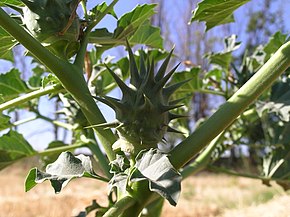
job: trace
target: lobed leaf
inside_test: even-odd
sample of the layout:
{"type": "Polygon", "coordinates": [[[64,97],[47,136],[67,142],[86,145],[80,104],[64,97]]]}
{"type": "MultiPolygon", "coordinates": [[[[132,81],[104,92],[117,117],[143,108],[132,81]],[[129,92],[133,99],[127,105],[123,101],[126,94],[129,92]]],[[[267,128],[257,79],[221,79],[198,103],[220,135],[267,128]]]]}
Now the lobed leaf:
{"type": "Polygon", "coordinates": [[[75,157],[71,152],[64,152],[60,154],[58,158],[54,163],[47,165],[45,173],[41,171],[36,168],[31,169],[26,179],[25,184],[25,191],[28,191],[38,184],[43,182],[49,180],[56,193],[59,193],[71,180],[75,178],[86,177],[98,179],[103,181],[107,181],[107,179],[97,175],[95,173],[93,170],[92,165],[90,158],[83,155],[82,154],[75,157]]]}
{"type": "MultiPolygon", "coordinates": [[[[0,26],[0,58],[3,59],[10,61],[14,61],[13,52],[12,53],[12,48],[16,46],[18,42],[9,34],[2,28],[0,26]]],[[[1,5],[2,1],[0,4],[1,5]]]]}
{"type": "MultiPolygon", "coordinates": [[[[108,6],[106,2],[104,2],[102,3],[97,5],[92,9],[89,11],[89,17],[91,20],[95,20],[99,15],[99,14],[104,12],[107,8],[108,6]]],[[[108,14],[112,15],[114,18],[118,19],[118,18],[114,10],[111,10],[108,14]]]]}
{"type": "Polygon", "coordinates": [[[145,44],[149,46],[158,48],[162,48],[163,44],[163,40],[160,34],[160,28],[150,25],[149,19],[154,13],[155,4],[145,4],[140,6],[138,6],[131,11],[127,13],[120,17],[117,23],[117,26],[113,33],[111,33],[106,29],[97,29],[93,31],[90,35],[89,39],[90,43],[93,43],[99,45],[98,50],[99,55],[104,51],[108,49],[119,45],[124,44],[127,38],[130,43],[137,44],[145,44]]]}
{"type": "Polygon", "coordinates": [[[122,38],[126,38],[134,33],[140,26],[142,24],[152,16],[155,12],[154,11],[155,6],[156,8],[156,4],[145,4],[140,6],[135,7],[132,11],[125,14],[121,17],[120,18],[117,23],[117,27],[114,32],[114,38],[118,38],[118,39],[122,38]]]}
{"type": "Polygon", "coordinates": [[[130,37],[129,41],[134,44],[145,44],[148,46],[149,46],[162,49],[163,47],[163,40],[161,36],[160,35],[160,28],[150,25],[149,21],[145,22],[144,22],[136,31],[132,37],[130,37]]]}
{"type": "Polygon", "coordinates": [[[130,180],[133,182],[145,180],[147,179],[149,182],[149,189],[159,194],[164,198],[168,200],[171,205],[176,206],[180,194],[181,188],[181,177],[178,171],[173,167],[168,158],[166,154],[160,152],[155,149],[151,149],[145,152],[141,152],[137,157],[135,167],[135,171],[131,175],[130,180]],[[138,156],[142,155],[141,157],[138,156]]]}
{"type": "Polygon", "coordinates": [[[201,22],[202,21],[206,22],[206,30],[208,30],[216,26],[227,23],[234,22],[233,12],[238,8],[246,3],[250,1],[251,0],[203,0],[198,4],[197,8],[193,11],[193,15],[190,21],[192,23],[193,21],[197,21],[201,22]]]}
{"type": "Polygon", "coordinates": [[[20,76],[20,72],[16,69],[11,69],[10,71],[4,74],[0,74],[0,91],[1,99],[2,97],[5,101],[16,97],[23,93],[27,92],[28,90],[28,88],[24,81],[22,80],[20,76]]]}
{"type": "Polygon", "coordinates": [[[216,53],[212,53],[206,54],[206,56],[209,60],[210,63],[213,64],[217,65],[225,69],[228,69],[233,58],[231,53],[239,48],[241,43],[236,41],[237,37],[236,35],[232,35],[230,36],[225,38],[224,41],[224,50],[220,52],[216,53]]]}
{"type": "Polygon", "coordinates": [[[273,54],[285,43],[290,39],[288,35],[287,34],[283,34],[279,31],[277,32],[271,36],[269,41],[264,47],[264,49],[263,49],[266,54],[265,61],[267,61],[271,56],[273,54]]]}
{"type": "Polygon", "coordinates": [[[24,138],[22,135],[15,131],[12,131],[12,130],[0,137],[0,170],[16,161],[25,157],[29,157],[34,155],[37,153],[31,146],[24,138]]]}
{"type": "Polygon", "coordinates": [[[0,114],[0,131],[6,129],[13,126],[12,125],[10,122],[10,117],[6,115],[2,114],[0,114]]]}

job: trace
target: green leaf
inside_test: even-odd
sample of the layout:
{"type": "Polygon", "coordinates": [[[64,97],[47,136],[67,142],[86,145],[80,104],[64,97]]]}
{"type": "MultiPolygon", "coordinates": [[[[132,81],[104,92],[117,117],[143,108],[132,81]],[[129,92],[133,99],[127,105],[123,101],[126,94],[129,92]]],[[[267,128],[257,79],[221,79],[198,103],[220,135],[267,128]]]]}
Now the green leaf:
{"type": "Polygon", "coordinates": [[[21,7],[19,6],[23,6],[25,5],[21,2],[23,1],[17,0],[0,0],[0,6],[2,7],[7,5],[16,6],[21,7]]]}
{"type": "Polygon", "coordinates": [[[0,74],[0,94],[2,98],[6,101],[8,100],[16,97],[23,93],[27,92],[29,90],[28,89],[25,83],[20,77],[20,72],[16,69],[12,69],[12,70],[4,74],[0,74]]]}
{"type": "Polygon", "coordinates": [[[264,47],[264,49],[263,49],[266,54],[265,61],[267,61],[271,56],[273,54],[285,43],[289,40],[289,38],[287,34],[282,34],[279,30],[278,32],[271,36],[269,41],[264,47]]]}
{"type": "MultiPolygon", "coordinates": [[[[172,84],[181,82],[186,80],[191,79],[191,80],[179,88],[175,93],[176,94],[184,93],[189,94],[191,94],[197,90],[200,90],[202,87],[203,86],[202,81],[200,78],[201,67],[194,67],[187,71],[185,71],[179,72],[174,74],[172,80],[172,84]]],[[[172,97],[175,98],[177,97],[172,97]]]]}
{"type": "Polygon", "coordinates": [[[37,65],[36,67],[32,69],[33,73],[34,74],[30,77],[28,82],[30,86],[35,88],[36,87],[41,87],[42,85],[43,76],[46,71],[47,73],[47,71],[43,66],[37,65]]]}
{"type": "MultiPolygon", "coordinates": [[[[104,3],[99,4],[89,11],[89,17],[91,20],[95,20],[99,15],[101,13],[102,13],[107,9],[108,5],[107,6],[106,2],[102,2],[104,3]]],[[[111,9],[108,14],[112,15],[114,18],[118,19],[118,18],[116,14],[113,9],[112,11],[111,9]]]]}
{"type": "Polygon", "coordinates": [[[206,30],[208,30],[216,26],[227,23],[234,22],[233,12],[238,8],[246,3],[250,1],[251,0],[203,0],[198,4],[197,8],[193,11],[193,15],[190,22],[197,21],[202,22],[202,21],[206,22],[206,30]]]}
{"type": "Polygon", "coordinates": [[[29,157],[34,155],[38,152],[35,152],[29,143],[25,140],[23,136],[15,131],[12,131],[12,130],[0,137],[0,170],[16,161],[25,157],[29,157]]]}
{"type": "Polygon", "coordinates": [[[260,105],[257,111],[260,116],[262,116],[263,112],[267,111],[267,113],[275,113],[280,119],[281,120],[285,122],[289,122],[290,120],[290,79],[286,79],[288,80],[283,80],[278,82],[272,86],[270,100],[267,102],[260,102],[260,105]]]}
{"type": "Polygon", "coordinates": [[[10,117],[6,115],[2,114],[0,114],[0,131],[8,128],[12,126],[12,124],[10,122],[10,117]]]}
{"type": "Polygon", "coordinates": [[[162,49],[163,47],[163,40],[160,33],[160,28],[150,25],[149,21],[145,22],[137,29],[137,30],[134,34],[129,40],[130,43],[137,44],[145,44],[149,46],[162,49]]]}
{"type": "Polygon", "coordinates": [[[274,147],[263,159],[263,172],[265,177],[264,184],[269,185],[270,185],[271,178],[272,179],[278,179],[277,183],[279,184],[286,190],[290,189],[290,148],[289,144],[290,140],[290,124],[288,123],[283,131],[283,134],[280,136],[281,138],[280,142],[283,142],[283,145],[279,145],[278,147],[274,147]]]}
{"type": "Polygon", "coordinates": [[[12,53],[12,48],[17,45],[18,42],[2,28],[0,26],[0,58],[3,59],[11,61],[14,61],[13,52],[12,53]]]}
{"type": "Polygon", "coordinates": [[[205,57],[208,58],[210,63],[218,65],[225,69],[228,69],[232,60],[232,52],[238,49],[239,48],[241,43],[236,41],[237,37],[236,35],[232,35],[224,39],[224,50],[218,53],[214,53],[206,54],[205,57]]]}
{"type": "Polygon", "coordinates": [[[140,5],[133,9],[132,11],[125,14],[121,17],[120,18],[117,23],[117,27],[114,32],[114,38],[119,39],[123,39],[127,38],[133,34],[139,27],[155,13],[154,9],[156,6],[156,4],[145,4],[140,6],[140,5]]]}
{"type": "Polygon", "coordinates": [[[75,157],[72,153],[68,152],[62,152],[54,163],[47,165],[45,173],[35,168],[30,171],[26,179],[25,184],[25,190],[28,191],[32,188],[37,184],[41,183],[47,180],[49,180],[56,193],[59,193],[72,179],[77,178],[84,177],[93,178],[104,181],[108,181],[107,179],[97,175],[93,170],[92,165],[90,158],[83,155],[82,154],[75,157]]]}
{"type": "Polygon", "coordinates": [[[37,176],[37,172],[38,172],[37,168],[32,168],[29,172],[26,178],[25,185],[25,192],[27,192],[37,185],[37,182],[36,184],[35,180],[37,176]]]}
{"type": "Polygon", "coordinates": [[[168,200],[171,205],[176,206],[180,194],[181,188],[181,177],[178,171],[173,167],[168,158],[166,154],[160,152],[157,150],[151,149],[145,152],[141,152],[137,157],[135,167],[135,171],[131,175],[130,180],[133,182],[145,180],[147,179],[149,182],[149,189],[159,194],[164,198],[168,200]]]}
{"type": "Polygon", "coordinates": [[[42,86],[43,88],[49,85],[52,85],[61,84],[61,82],[59,80],[54,74],[51,73],[49,74],[45,77],[42,79],[42,86]]]}
{"type": "Polygon", "coordinates": [[[163,40],[160,34],[159,28],[151,26],[149,22],[149,19],[154,13],[155,4],[146,4],[144,5],[138,6],[131,11],[125,14],[118,20],[116,30],[115,28],[114,33],[110,33],[107,29],[96,29],[91,33],[89,38],[89,42],[97,45],[97,51],[96,53],[99,57],[104,51],[116,46],[125,44],[126,39],[128,39],[130,43],[139,44],[145,44],[149,46],[158,48],[162,48],[163,40]]]}

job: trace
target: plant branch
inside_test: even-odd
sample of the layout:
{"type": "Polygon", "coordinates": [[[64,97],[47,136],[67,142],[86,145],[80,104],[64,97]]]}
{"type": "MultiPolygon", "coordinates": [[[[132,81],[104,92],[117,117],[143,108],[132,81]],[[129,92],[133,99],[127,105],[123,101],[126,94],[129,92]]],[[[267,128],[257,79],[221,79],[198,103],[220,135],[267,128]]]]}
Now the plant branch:
{"type": "Polygon", "coordinates": [[[184,179],[190,176],[191,175],[193,175],[206,168],[208,165],[210,161],[212,152],[214,151],[216,147],[219,142],[225,131],[216,137],[215,137],[205,149],[192,163],[187,166],[181,171],[181,175],[183,179],[184,179]]]}
{"type": "Polygon", "coordinates": [[[95,26],[110,12],[118,1],[119,0],[115,0],[102,12],[100,12],[100,13],[95,20],[91,23],[89,25],[85,31],[84,35],[82,38],[81,42],[81,46],[75,59],[74,64],[75,65],[82,69],[84,65],[84,60],[88,43],[89,43],[89,39],[90,33],[95,26]]]}
{"type": "Polygon", "coordinates": [[[40,89],[26,94],[13,99],[4,103],[0,104],[0,112],[13,107],[20,105],[33,99],[38,98],[41,96],[42,96],[53,93],[58,93],[64,91],[64,88],[60,85],[52,85],[44,88],[40,88],[40,89]]]}
{"type": "Polygon", "coordinates": [[[41,151],[36,154],[37,155],[44,156],[55,153],[58,153],[74,149],[84,147],[87,145],[85,144],[75,144],[71,145],[63,146],[60,147],[52,148],[41,151]]]}
{"type": "MultiPolygon", "coordinates": [[[[82,73],[80,73],[80,68],[65,61],[57,57],[50,52],[44,47],[35,39],[23,28],[17,23],[0,7],[0,25],[10,34],[25,47],[40,61],[50,69],[58,78],[61,82],[63,86],[74,98],[77,101],[90,124],[93,125],[106,122],[102,114],[91,95],[88,89],[86,82],[82,73]]],[[[110,130],[96,129],[98,136],[101,141],[103,146],[110,161],[115,159],[115,154],[112,149],[112,144],[116,141],[116,137],[110,130]]]]}
{"type": "Polygon", "coordinates": [[[284,182],[288,180],[278,179],[280,178],[265,177],[253,174],[243,173],[238,172],[225,168],[214,166],[211,165],[206,168],[210,170],[213,172],[228,174],[229,175],[234,176],[247,178],[260,180],[263,181],[277,181],[284,182]]]}
{"type": "Polygon", "coordinates": [[[170,158],[171,162],[175,168],[180,168],[194,157],[218,135],[224,130],[259,96],[276,80],[278,76],[282,74],[290,65],[290,42],[288,42],[280,47],[276,53],[269,59],[253,77],[245,84],[223,105],[206,121],[193,133],[173,149],[170,154],[170,158]]]}
{"type": "Polygon", "coordinates": [[[121,216],[124,211],[134,205],[136,201],[135,200],[135,199],[129,196],[125,196],[114,204],[103,216],[104,217],[114,217],[121,216]]]}
{"type": "Polygon", "coordinates": [[[105,16],[112,10],[115,5],[119,0],[113,0],[109,6],[102,12],[99,13],[95,20],[91,23],[90,24],[88,28],[89,31],[91,31],[105,16]]]}

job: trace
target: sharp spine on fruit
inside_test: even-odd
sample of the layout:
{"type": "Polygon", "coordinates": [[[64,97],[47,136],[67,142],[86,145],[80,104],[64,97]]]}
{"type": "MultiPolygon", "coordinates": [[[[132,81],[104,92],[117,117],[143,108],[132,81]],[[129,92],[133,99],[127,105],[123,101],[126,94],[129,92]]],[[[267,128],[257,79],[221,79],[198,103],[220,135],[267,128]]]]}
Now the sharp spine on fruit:
{"type": "Polygon", "coordinates": [[[182,118],[188,118],[188,116],[184,115],[176,114],[169,112],[169,120],[172,120],[182,118]]]}
{"type": "Polygon", "coordinates": [[[160,80],[156,85],[155,89],[158,90],[159,90],[165,86],[165,85],[169,80],[171,78],[173,74],[179,66],[181,63],[178,63],[174,68],[161,79],[160,80]]]}
{"type": "Polygon", "coordinates": [[[178,108],[184,105],[178,104],[178,101],[169,102],[169,97],[180,87],[188,81],[184,81],[164,88],[180,64],[178,64],[166,74],[165,74],[173,49],[171,51],[163,62],[156,75],[154,73],[155,66],[154,64],[154,60],[144,59],[144,50],[140,51],[139,71],[132,51],[127,40],[127,48],[129,55],[130,84],[128,85],[106,65],[108,70],[123,93],[121,100],[106,96],[94,98],[106,104],[115,110],[118,124],[113,125],[117,132],[120,138],[118,144],[123,151],[134,149],[135,154],[141,150],[156,147],[158,143],[164,141],[164,135],[166,132],[182,133],[168,126],[168,125],[171,120],[183,117],[183,115],[173,114],[169,111],[178,108]]]}
{"type": "Polygon", "coordinates": [[[187,80],[177,83],[167,87],[163,88],[163,93],[166,99],[169,99],[172,94],[176,91],[182,86],[191,80],[193,79],[187,79],[187,80]]]}
{"type": "Polygon", "coordinates": [[[168,126],[167,129],[168,132],[176,133],[180,134],[184,134],[184,133],[173,128],[168,126]]]}
{"type": "Polygon", "coordinates": [[[134,56],[134,55],[130,46],[128,40],[126,40],[127,48],[129,54],[130,70],[130,76],[131,78],[130,83],[134,85],[136,87],[138,87],[140,84],[140,78],[139,73],[136,62],[134,56]]]}
{"type": "Polygon", "coordinates": [[[174,50],[174,47],[170,52],[169,54],[163,62],[158,71],[155,77],[155,80],[158,81],[162,79],[164,77],[168,64],[174,50]]]}
{"type": "Polygon", "coordinates": [[[117,84],[120,88],[123,94],[124,95],[128,97],[133,97],[134,93],[134,91],[123,82],[110,68],[105,64],[106,67],[109,72],[112,76],[116,82],[117,84]]]}

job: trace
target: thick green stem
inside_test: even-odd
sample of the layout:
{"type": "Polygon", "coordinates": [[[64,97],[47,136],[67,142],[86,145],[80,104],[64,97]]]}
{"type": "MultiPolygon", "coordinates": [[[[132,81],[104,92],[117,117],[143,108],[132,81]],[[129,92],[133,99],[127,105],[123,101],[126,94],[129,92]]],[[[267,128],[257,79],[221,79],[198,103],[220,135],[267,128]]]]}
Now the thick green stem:
{"type": "Polygon", "coordinates": [[[220,139],[223,134],[224,133],[222,133],[215,138],[214,138],[201,154],[189,165],[184,168],[181,172],[182,178],[184,179],[190,176],[191,175],[193,175],[206,168],[208,165],[210,161],[211,155],[214,150],[219,142],[220,139]]]}
{"type": "Polygon", "coordinates": [[[290,42],[283,45],[255,75],[244,85],[223,105],[205,122],[192,134],[180,143],[170,154],[170,158],[171,162],[175,168],[180,168],[194,157],[219,134],[224,130],[259,96],[275,81],[277,77],[283,73],[290,65],[290,42]]]}
{"type": "Polygon", "coordinates": [[[112,176],[113,175],[109,172],[110,170],[110,166],[108,161],[105,157],[101,150],[100,149],[94,134],[93,130],[88,130],[88,138],[93,140],[95,142],[91,142],[87,144],[87,147],[90,148],[90,149],[94,155],[94,156],[99,164],[103,172],[106,176],[106,177],[111,178],[112,176]]]}
{"type": "MultiPolygon", "coordinates": [[[[121,216],[124,211],[129,208],[133,205],[135,204],[135,199],[129,196],[125,196],[113,205],[103,216],[104,217],[114,217],[121,216]]],[[[130,216],[133,217],[135,216],[130,216]]]]}
{"type": "Polygon", "coordinates": [[[0,112],[13,107],[20,105],[33,99],[38,98],[45,95],[53,93],[57,93],[60,92],[64,90],[62,86],[60,85],[51,85],[53,86],[49,86],[26,94],[11,100],[4,103],[0,104],[0,112]]]}
{"type": "MultiPolygon", "coordinates": [[[[106,122],[103,116],[92,97],[87,87],[87,85],[83,75],[80,71],[81,69],[78,67],[73,65],[66,61],[60,59],[54,55],[45,48],[35,39],[23,28],[11,18],[5,12],[1,7],[0,10],[0,25],[10,34],[25,47],[39,60],[51,70],[59,79],[66,90],[73,96],[80,106],[84,114],[92,126],[93,125],[106,122]]],[[[113,133],[109,130],[96,129],[99,137],[103,145],[107,155],[110,161],[115,158],[115,154],[112,149],[112,144],[117,140],[113,133]]]]}

